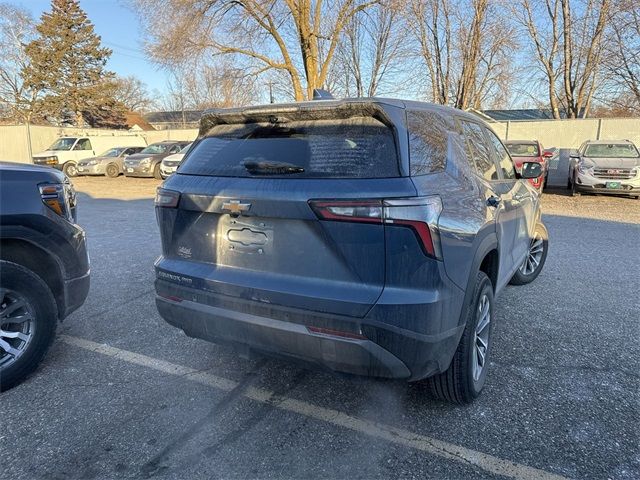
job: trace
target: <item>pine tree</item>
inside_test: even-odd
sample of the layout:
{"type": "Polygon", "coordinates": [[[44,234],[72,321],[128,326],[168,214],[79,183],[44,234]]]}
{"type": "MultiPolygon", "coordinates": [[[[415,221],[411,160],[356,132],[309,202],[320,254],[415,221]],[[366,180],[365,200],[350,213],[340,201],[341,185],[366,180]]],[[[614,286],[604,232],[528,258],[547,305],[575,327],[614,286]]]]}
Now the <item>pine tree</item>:
{"type": "Polygon", "coordinates": [[[111,86],[116,76],[104,68],[112,50],[101,46],[101,38],[95,33],[93,25],[81,8],[78,0],[51,0],[51,12],[44,12],[37,27],[38,36],[26,46],[26,52],[31,62],[23,69],[22,75],[26,84],[35,90],[43,92],[42,101],[43,110],[59,121],[70,119],[79,127],[85,127],[85,118],[95,120],[94,126],[100,126],[100,118],[108,117],[111,124],[124,122],[121,109],[110,95],[114,92],[111,86]]]}

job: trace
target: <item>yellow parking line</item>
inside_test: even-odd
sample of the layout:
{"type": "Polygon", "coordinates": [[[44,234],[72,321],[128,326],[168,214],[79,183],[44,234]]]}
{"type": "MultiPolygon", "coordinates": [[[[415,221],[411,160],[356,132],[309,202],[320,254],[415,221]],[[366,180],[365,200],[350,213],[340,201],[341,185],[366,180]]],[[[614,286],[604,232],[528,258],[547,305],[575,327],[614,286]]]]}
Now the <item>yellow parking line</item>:
{"type": "MultiPolygon", "coordinates": [[[[354,417],[339,411],[322,407],[306,402],[285,397],[281,402],[274,404],[277,408],[309,417],[400,445],[422,451],[468,465],[472,465],[491,473],[524,480],[539,479],[559,480],[565,478],[555,474],[446,442],[381,423],[354,417]]],[[[191,368],[175,364],[144,355],[87,340],[82,338],[64,335],[59,337],[65,343],[97,353],[168,374],[182,377],[188,380],[229,392],[237,386],[237,382],[191,368]]],[[[269,402],[274,396],[273,392],[264,389],[249,387],[243,393],[244,397],[260,402],[269,402]]]]}

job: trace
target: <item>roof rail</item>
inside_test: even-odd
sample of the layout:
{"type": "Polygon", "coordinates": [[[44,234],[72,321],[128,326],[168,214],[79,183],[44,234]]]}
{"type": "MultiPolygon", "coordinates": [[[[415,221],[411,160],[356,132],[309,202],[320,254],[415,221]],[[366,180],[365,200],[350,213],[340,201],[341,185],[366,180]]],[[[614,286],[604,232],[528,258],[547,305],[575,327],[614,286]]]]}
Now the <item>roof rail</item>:
{"type": "Polygon", "coordinates": [[[328,100],[336,98],[327,90],[323,89],[314,89],[313,92],[313,100],[328,100]]]}

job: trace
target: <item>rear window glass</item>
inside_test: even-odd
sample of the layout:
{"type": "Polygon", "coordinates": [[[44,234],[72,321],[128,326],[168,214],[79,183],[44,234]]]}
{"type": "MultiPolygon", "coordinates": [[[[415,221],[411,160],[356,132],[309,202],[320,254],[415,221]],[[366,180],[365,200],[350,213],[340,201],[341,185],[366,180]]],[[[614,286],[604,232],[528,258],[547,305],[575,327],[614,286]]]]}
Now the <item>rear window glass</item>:
{"type": "Polygon", "coordinates": [[[399,176],[399,171],[396,147],[392,130],[376,119],[368,117],[356,117],[342,120],[295,121],[275,124],[259,123],[215,126],[206,136],[193,145],[180,169],[181,174],[241,177],[274,176],[290,178],[382,178],[399,176]]]}

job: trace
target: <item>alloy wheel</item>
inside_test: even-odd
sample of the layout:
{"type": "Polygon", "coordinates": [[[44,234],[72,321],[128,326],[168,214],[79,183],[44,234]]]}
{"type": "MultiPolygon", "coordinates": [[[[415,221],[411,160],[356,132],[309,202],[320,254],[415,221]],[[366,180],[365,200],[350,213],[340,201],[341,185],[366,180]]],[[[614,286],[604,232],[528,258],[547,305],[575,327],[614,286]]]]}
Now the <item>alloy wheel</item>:
{"type": "Polygon", "coordinates": [[[533,273],[537,268],[541,262],[544,251],[544,241],[539,234],[535,234],[537,235],[532,239],[527,257],[521,266],[520,265],[519,271],[524,275],[529,275],[533,273]]]}
{"type": "Polygon", "coordinates": [[[473,355],[473,377],[476,382],[479,379],[485,366],[486,362],[489,345],[489,341],[491,314],[491,305],[488,297],[485,293],[481,298],[478,304],[477,314],[478,318],[475,329],[473,346],[474,350],[473,355]]]}
{"type": "Polygon", "coordinates": [[[7,289],[0,289],[0,367],[5,367],[11,365],[23,355],[33,338],[35,333],[36,324],[33,309],[27,299],[22,295],[15,291],[7,289]]]}

